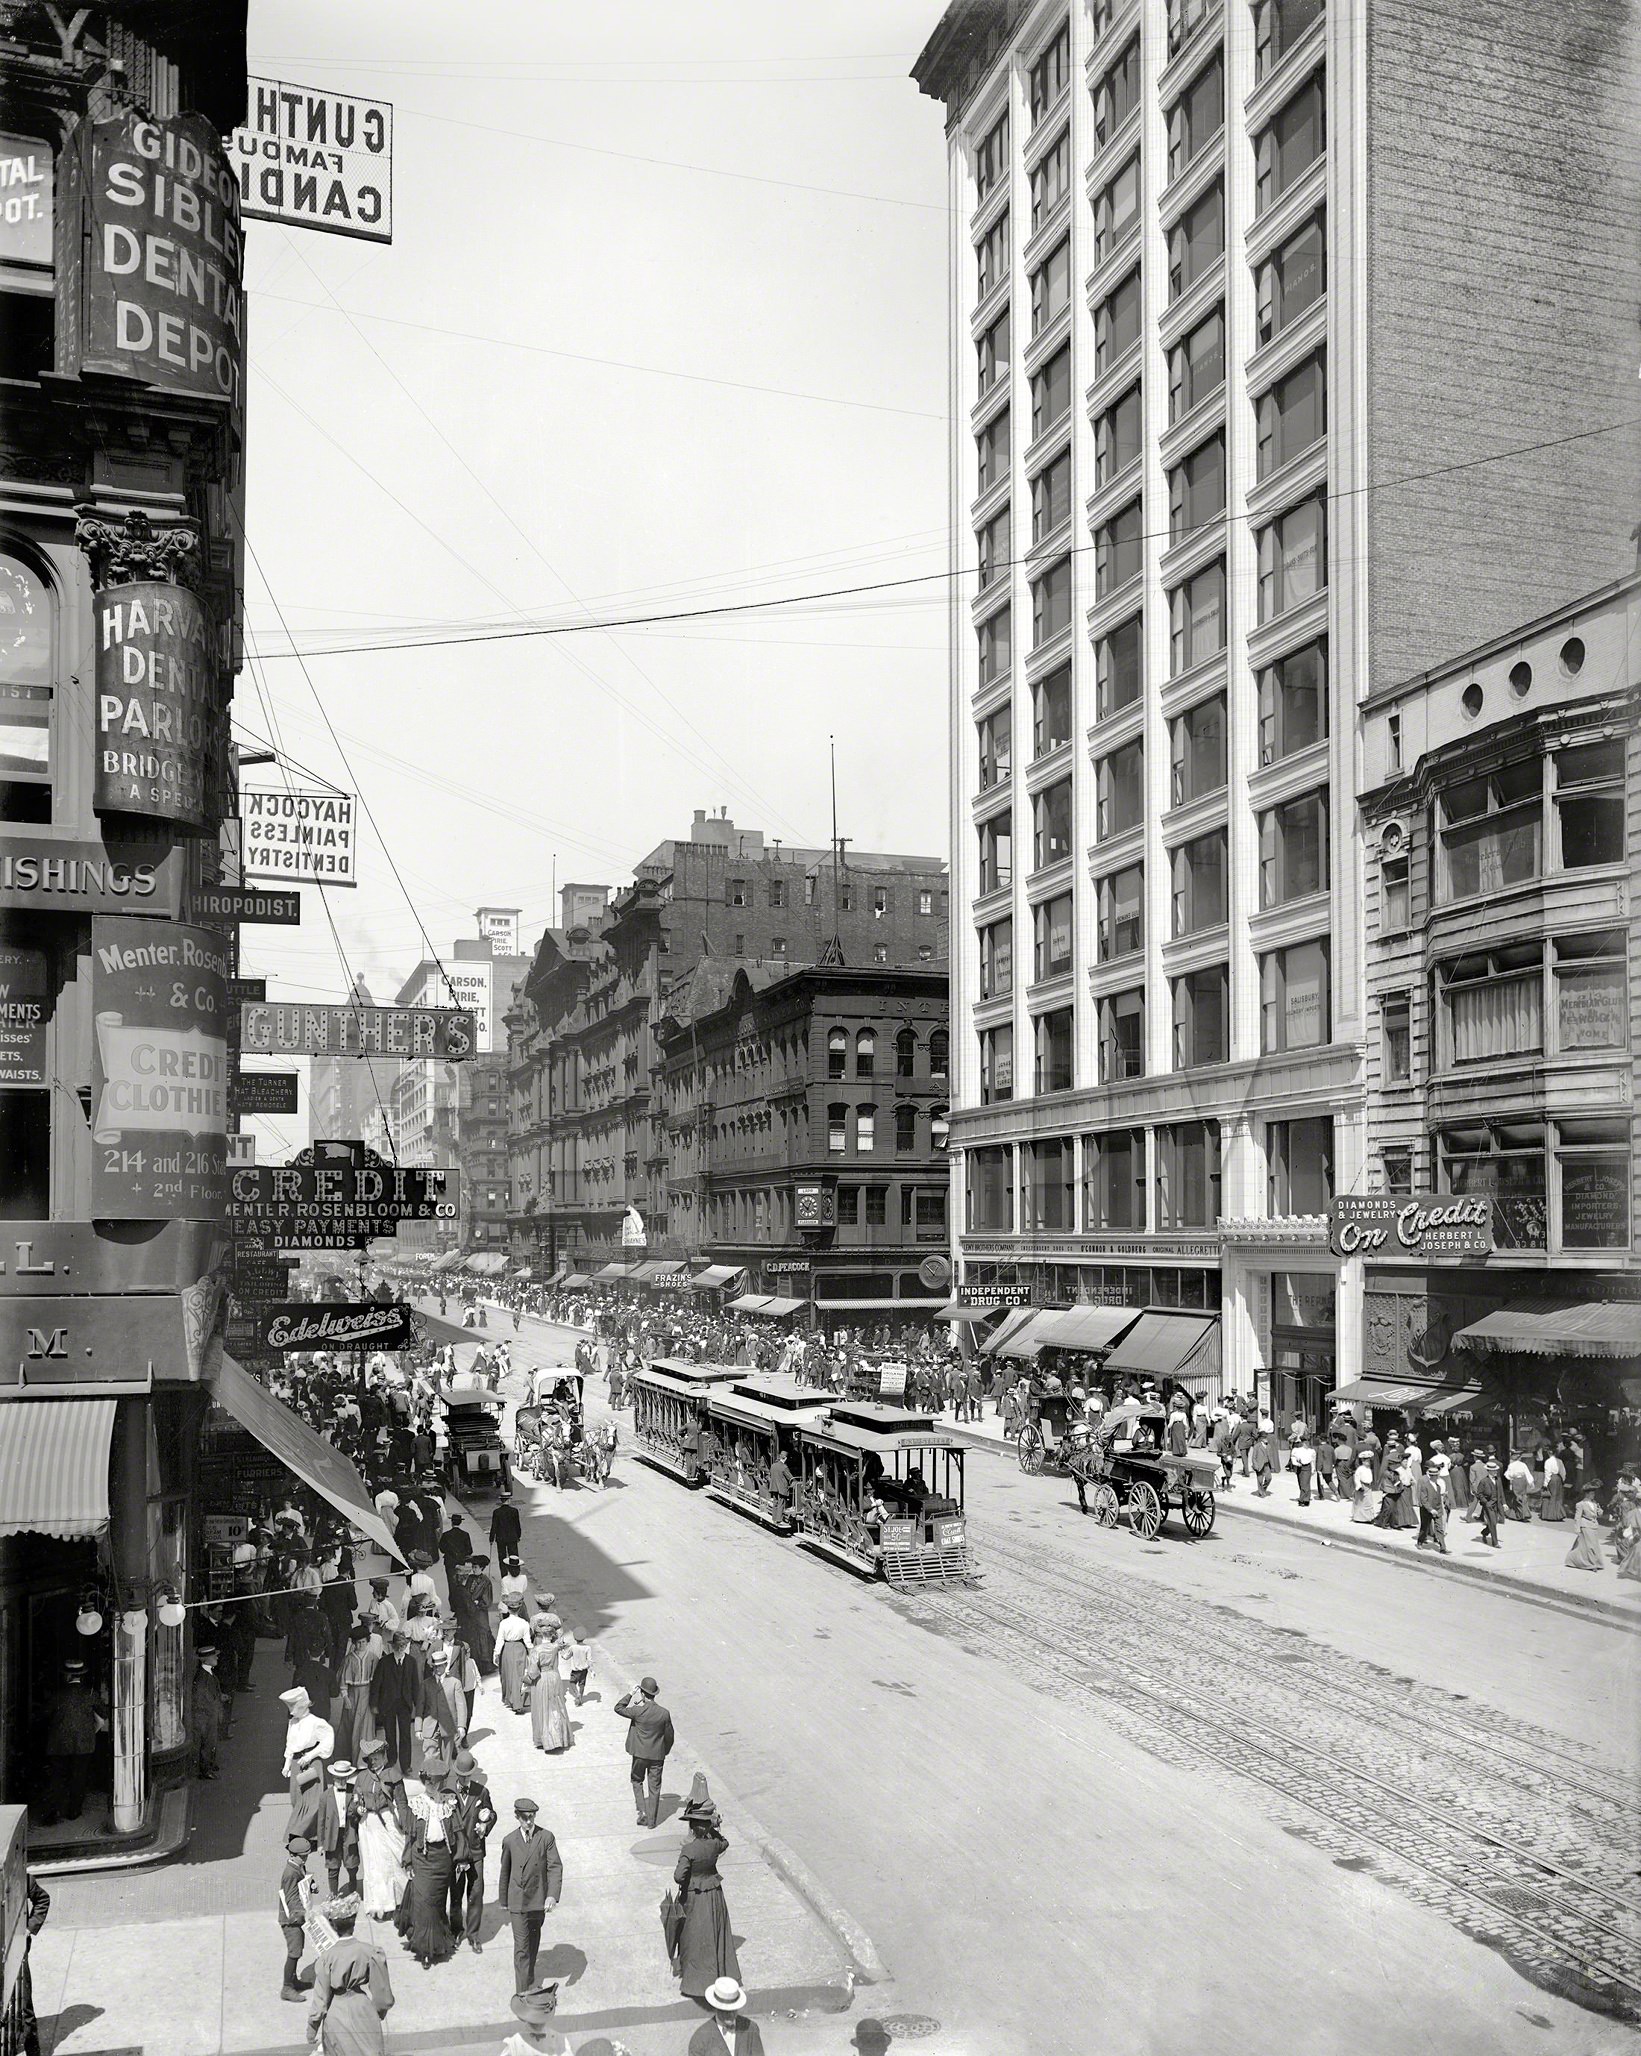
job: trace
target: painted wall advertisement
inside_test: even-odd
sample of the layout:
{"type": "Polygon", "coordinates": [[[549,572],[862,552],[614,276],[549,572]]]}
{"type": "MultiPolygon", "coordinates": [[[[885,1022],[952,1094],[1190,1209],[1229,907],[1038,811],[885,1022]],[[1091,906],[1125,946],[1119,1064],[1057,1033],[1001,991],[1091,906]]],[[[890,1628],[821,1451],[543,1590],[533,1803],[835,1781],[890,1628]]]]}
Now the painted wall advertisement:
{"type": "Polygon", "coordinates": [[[208,825],[217,722],[212,711],[214,669],[208,616],[199,598],[179,585],[156,582],[128,584],[103,590],[95,596],[96,762],[94,805],[99,813],[135,814],[198,828],[208,825]]]}
{"type": "Polygon", "coordinates": [[[247,123],[232,134],[231,146],[244,218],[274,221],[382,243],[392,241],[392,105],[386,103],[253,75],[248,81],[247,123]]]}
{"type": "Polygon", "coordinates": [[[227,1204],[227,1049],[224,1031],[227,946],[222,936],[205,930],[122,917],[98,917],[92,922],[92,963],[95,1035],[92,1055],[93,1219],[208,1219],[220,1216],[227,1204]]]}
{"type": "Polygon", "coordinates": [[[345,887],[357,886],[354,795],[328,791],[246,791],[241,795],[243,876],[246,882],[288,884],[306,882],[345,887]]]}
{"type": "Polygon", "coordinates": [[[51,147],[41,139],[0,133],[0,262],[50,266],[53,260],[53,198],[54,168],[51,147]]]}
{"type": "Polygon", "coordinates": [[[49,999],[47,960],[43,950],[0,946],[0,1088],[44,1088],[50,1083],[46,1065],[46,1042],[49,999]]]}
{"type": "Polygon", "coordinates": [[[166,391],[227,400],[237,415],[243,404],[244,327],[242,288],[243,250],[238,184],[218,137],[204,116],[191,115],[163,121],[132,108],[92,124],[80,368],[126,375],[166,391]]]}

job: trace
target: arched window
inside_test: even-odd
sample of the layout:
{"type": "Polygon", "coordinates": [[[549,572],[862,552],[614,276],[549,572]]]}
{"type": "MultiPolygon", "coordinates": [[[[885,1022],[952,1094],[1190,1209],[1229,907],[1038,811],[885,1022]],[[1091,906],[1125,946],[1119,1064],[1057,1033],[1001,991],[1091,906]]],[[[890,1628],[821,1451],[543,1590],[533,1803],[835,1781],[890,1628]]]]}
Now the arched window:
{"type": "Polygon", "coordinates": [[[840,1027],[832,1029],[828,1036],[828,1078],[841,1080],[846,1074],[848,1039],[846,1031],[840,1027]]]}
{"type": "Polygon", "coordinates": [[[917,1145],[917,1110],[915,1106],[902,1104],[895,1109],[895,1145],[897,1153],[915,1152],[917,1145]]]}
{"type": "Polygon", "coordinates": [[[914,1077],[917,1042],[916,1034],[910,1028],[906,1028],[896,1037],[896,1074],[898,1078],[907,1079],[914,1077]]]}
{"type": "Polygon", "coordinates": [[[52,589],[41,572],[19,555],[0,549],[0,820],[47,822],[51,819],[51,720],[56,667],[56,610],[52,589]]]}
{"type": "Polygon", "coordinates": [[[847,1127],[849,1111],[847,1103],[831,1103],[828,1108],[828,1153],[844,1153],[847,1147],[847,1127]]]}
{"type": "Polygon", "coordinates": [[[860,1078],[870,1078],[874,1075],[875,1057],[875,1035],[870,1029],[862,1029],[856,1035],[856,1075],[860,1078]]]}
{"type": "Polygon", "coordinates": [[[856,1111],[856,1149],[861,1154],[871,1153],[875,1147],[875,1129],[876,1107],[870,1104],[861,1104],[856,1111]]]}
{"type": "Polygon", "coordinates": [[[944,1029],[936,1029],[930,1035],[929,1048],[930,1072],[932,1077],[943,1078],[948,1074],[948,1032],[944,1029]]]}
{"type": "Polygon", "coordinates": [[[931,1129],[930,1133],[931,1149],[944,1152],[948,1148],[949,1132],[949,1108],[938,1106],[931,1109],[931,1129]]]}

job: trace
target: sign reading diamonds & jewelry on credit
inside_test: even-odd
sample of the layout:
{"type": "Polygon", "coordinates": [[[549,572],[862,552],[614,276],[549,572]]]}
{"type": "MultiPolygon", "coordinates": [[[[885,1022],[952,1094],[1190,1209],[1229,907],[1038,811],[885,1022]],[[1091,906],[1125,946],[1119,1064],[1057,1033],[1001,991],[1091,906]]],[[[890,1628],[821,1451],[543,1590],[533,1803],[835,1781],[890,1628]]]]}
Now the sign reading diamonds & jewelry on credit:
{"type": "Polygon", "coordinates": [[[1368,1261],[1385,1262],[1479,1256],[1491,1253],[1495,1247],[1493,1201],[1487,1195],[1403,1194],[1340,1195],[1329,1206],[1329,1248],[1336,1256],[1361,1256],[1368,1261]]]}

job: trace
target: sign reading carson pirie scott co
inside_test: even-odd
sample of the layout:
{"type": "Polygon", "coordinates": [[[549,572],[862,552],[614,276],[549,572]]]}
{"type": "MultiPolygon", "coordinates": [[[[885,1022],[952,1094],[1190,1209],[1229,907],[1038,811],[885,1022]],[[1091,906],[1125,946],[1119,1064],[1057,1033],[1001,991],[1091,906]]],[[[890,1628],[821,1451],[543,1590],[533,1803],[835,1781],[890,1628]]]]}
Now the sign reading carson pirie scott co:
{"type": "Polygon", "coordinates": [[[202,115],[161,120],[131,108],[92,125],[79,369],[124,375],[168,392],[221,398],[238,413],[243,401],[243,248],[238,183],[215,131],[202,115]]]}
{"type": "Polygon", "coordinates": [[[127,917],[99,917],[92,922],[92,989],[95,1031],[92,1055],[92,1174],[90,1216],[95,1219],[214,1218],[223,1205],[226,1173],[227,1051],[224,1031],[227,949],[222,937],[209,931],[127,917]]]}
{"type": "Polygon", "coordinates": [[[1361,1256],[1368,1261],[1385,1262],[1485,1255],[1495,1249],[1493,1203],[1487,1195],[1411,1194],[1340,1195],[1329,1207],[1329,1247],[1336,1256],[1361,1256]]]}
{"type": "Polygon", "coordinates": [[[243,830],[242,847],[243,875],[248,882],[313,883],[349,888],[357,886],[354,795],[322,791],[275,792],[247,791],[241,795],[243,830]]]}
{"type": "Polygon", "coordinates": [[[248,121],[230,139],[245,218],[273,221],[381,243],[392,241],[392,105],[387,103],[255,76],[248,79],[248,121]]]}
{"type": "Polygon", "coordinates": [[[262,1343],[271,1350],[294,1351],[342,1349],[395,1350],[410,1346],[414,1338],[410,1308],[402,1303],[289,1303],[264,1310],[260,1318],[262,1343]]]}
{"type": "Polygon", "coordinates": [[[93,804],[98,813],[134,814],[196,827],[206,825],[213,742],[213,667],[210,629],[205,607],[192,593],[177,585],[156,581],[124,584],[95,594],[96,763],[93,804]]]}
{"type": "Polygon", "coordinates": [[[473,1056],[476,1046],[476,1018],[472,1010],[264,1004],[241,1009],[242,1048],[245,1053],[285,1056],[374,1056],[458,1060],[473,1056]]]}

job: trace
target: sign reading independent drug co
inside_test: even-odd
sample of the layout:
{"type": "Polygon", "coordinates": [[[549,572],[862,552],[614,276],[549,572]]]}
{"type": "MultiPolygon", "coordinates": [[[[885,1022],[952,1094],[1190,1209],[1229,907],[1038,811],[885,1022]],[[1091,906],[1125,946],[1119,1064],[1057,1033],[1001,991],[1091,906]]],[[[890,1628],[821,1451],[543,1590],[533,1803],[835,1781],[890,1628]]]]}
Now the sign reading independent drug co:
{"type": "Polygon", "coordinates": [[[248,121],[233,134],[230,146],[245,218],[280,222],[381,243],[392,241],[392,104],[266,78],[249,78],[248,121]]]}

